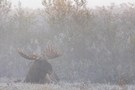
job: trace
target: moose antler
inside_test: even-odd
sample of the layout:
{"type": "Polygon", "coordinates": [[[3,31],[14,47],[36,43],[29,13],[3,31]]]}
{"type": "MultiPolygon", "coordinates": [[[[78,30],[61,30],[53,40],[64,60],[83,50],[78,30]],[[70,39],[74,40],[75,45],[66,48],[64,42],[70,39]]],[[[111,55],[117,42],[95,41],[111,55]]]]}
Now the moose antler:
{"type": "Polygon", "coordinates": [[[19,54],[20,55],[25,58],[31,60],[37,60],[41,57],[37,54],[35,53],[32,53],[32,55],[26,55],[28,54],[24,53],[24,50],[19,48],[17,50],[19,54]]]}
{"type": "Polygon", "coordinates": [[[20,48],[17,49],[18,52],[20,56],[21,56],[27,59],[32,60],[38,60],[42,58],[52,59],[58,57],[62,55],[62,53],[51,44],[48,44],[48,45],[45,50],[45,51],[42,52],[41,55],[40,55],[36,53],[32,53],[31,55],[27,55],[24,51],[24,49],[20,48]],[[44,56],[45,54],[45,58],[44,56]]]}
{"type": "Polygon", "coordinates": [[[62,52],[58,51],[58,49],[54,48],[52,44],[51,45],[47,45],[49,46],[45,49],[45,55],[46,55],[48,59],[52,59],[58,57],[62,55],[62,52]]]}

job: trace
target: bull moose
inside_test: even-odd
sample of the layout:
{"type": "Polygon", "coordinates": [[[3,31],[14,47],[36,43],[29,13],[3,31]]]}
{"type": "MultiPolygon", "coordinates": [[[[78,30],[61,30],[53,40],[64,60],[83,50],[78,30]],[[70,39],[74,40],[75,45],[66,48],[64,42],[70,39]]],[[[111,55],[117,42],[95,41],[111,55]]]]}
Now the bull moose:
{"type": "Polygon", "coordinates": [[[29,54],[29,55],[24,52],[24,49],[20,48],[18,48],[18,51],[19,55],[20,55],[26,59],[31,60],[33,60],[34,61],[29,70],[24,81],[24,82],[31,83],[38,83],[42,84],[46,83],[57,82],[59,81],[59,79],[55,72],[53,70],[52,66],[48,61],[49,59],[53,59],[62,55],[62,54],[60,51],[59,53],[57,49],[56,51],[52,45],[50,46],[48,46],[40,55],[35,53],[29,54]]]}

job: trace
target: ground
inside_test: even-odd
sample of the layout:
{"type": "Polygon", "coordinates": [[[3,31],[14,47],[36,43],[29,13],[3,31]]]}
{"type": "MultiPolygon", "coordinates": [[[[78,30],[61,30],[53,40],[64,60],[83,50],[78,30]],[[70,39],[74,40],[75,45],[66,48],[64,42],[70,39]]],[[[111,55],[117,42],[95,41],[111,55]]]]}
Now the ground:
{"type": "Polygon", "coordinates": [[[43,85],[39,84],[34,84],[18,83],[1,83],[0,86],[0,90],[135,90],[135,86],[131,85],[127,85],[121,86],[116,85],[102,84],[92,84],[76,83],[71,83],[73,84],[69,83],[62,83],[64,82],[57,84],[53,85],[55,84],[41,84],[43,85]]]}

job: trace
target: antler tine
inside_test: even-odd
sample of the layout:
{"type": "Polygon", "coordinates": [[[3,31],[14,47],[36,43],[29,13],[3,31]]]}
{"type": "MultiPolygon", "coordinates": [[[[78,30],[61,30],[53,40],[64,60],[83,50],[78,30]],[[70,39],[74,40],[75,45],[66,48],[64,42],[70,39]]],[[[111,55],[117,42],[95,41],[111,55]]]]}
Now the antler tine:
{"type": "Polygon", "coordinates": [[[21,56],[27,59],[32,60],[38,60],[40,58],[38,54],[34,53],[31,54],[33,55],[26,55],[28,54],[24,53],[24,49],[22,49],[18,48],[17,50],[20,56],[21,56]]]}
{"type": "Polygon", "coordinates": [[[54,48],[55,47],[51,44],[49,44],[46,49],[45,53],[48,59],[52,59],[58,57],[62,55],[63,54],[59,52],[58,49],[54,48]]]}

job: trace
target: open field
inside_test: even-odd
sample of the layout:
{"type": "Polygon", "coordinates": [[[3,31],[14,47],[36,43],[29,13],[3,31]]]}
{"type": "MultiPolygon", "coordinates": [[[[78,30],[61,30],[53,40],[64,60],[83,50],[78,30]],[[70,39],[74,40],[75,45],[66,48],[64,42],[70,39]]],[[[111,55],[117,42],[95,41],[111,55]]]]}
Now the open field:
{"type": "Polygon", "coordinates": [[[23,8],[19,2],[17,7],[12,9],[10,0],[0,0],[0,90],[135,90],[135,25],[135,4],[128,3],[124,3],[120,5],[111,4],[110,6],[97,7],[96,9],[88,8],[86,0],[42,0],[43,2],[44,8],[35,10],[23,8]],[[57,84],[41,85],[25,84],[20,81],[36,81],[39,83],[52,81],[50,80],[46,80],[50,73],[51,72],[50,77],[55,75],[52,73],[55,72],[62,83],[57,84]],[[50,49],[53,44],[56,49],[50,49]],[[87,83],[74,83],[72,82],[89,82],[87,83]],[[59,56],[61,57],[55,58],[54,57],[61,55],[59,56]],[[41,63],[45,61],[49,63],[41,63]],[[54,52],[58,50],[58,52],[54,52]],[[58,53],[60,49],[60,53],[58,53]],[[39,69],[36,68],[39,67],[39,69]]]}
{"type": "Polygon", "coordinates": [[[68,83],[61,83],[57,85],[51,84],[41,84],[43,85],[37,84],[31,84],[17,83],[18,84],[14,83],[8,83],[10,84],[5,83],[1,83],[0,86],[0,90],[135,90],[135,86],[131,85],[122,86],[105,84],[86,84],[88,85],[81,83],[76,83],[72,84],[68,83]]]}

